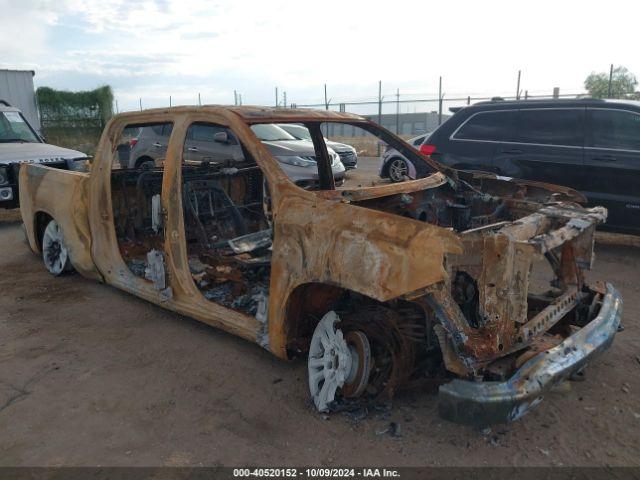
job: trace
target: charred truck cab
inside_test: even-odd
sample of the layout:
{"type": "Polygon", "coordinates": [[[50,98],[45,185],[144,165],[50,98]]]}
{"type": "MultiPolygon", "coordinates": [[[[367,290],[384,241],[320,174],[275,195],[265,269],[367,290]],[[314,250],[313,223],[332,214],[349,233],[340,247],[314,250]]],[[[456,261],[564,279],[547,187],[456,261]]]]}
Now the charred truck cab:
{"type": "Polygon", "coordinates": [[[606,220],[605,208],[582,208],[584,198],[570,188],[460,172],[441,166],[383,128],[356,115],[326,111],[210,106],[182,107],[117,115],[105,129],[90,173],[66,172],[32,164],[20,171],[22,213],[32,250],[41,253],[48,269],[56,275],[72,267],[82,275],[105,282],[160,305],[258,343],[282,359],[307,358],[310,396],[319,411],[331,411],[351,402],[365,402],[390,397],[407,386],[438,383],[441,416],[456,422],[485,424],[515,420],[539,402],[547,389],[569,377],[611,344],[620,322],[623,301],[611,284],[587,285],[583,273],[592,267],[595,227],[606,220]],[[421,178],[408,182],[336,186],[322,129],[327,122],[359,128],[385,142],[422,167],[421,178]],[[309,129],[316,156],[286,161],[317,163],[318,183],[304,189],[294,184],[250,128],[254,124],[300,123],[309,129]],[[149,170],[116,170],[123,132],[153,127],[168,134],[162,166],[149,170]],[[241,146],[242,154],[203,159],[184,144],[187,137],[241,146]],[[553,275],[546,291],[533,291],[531,273],[543,260],[553,275]]]}

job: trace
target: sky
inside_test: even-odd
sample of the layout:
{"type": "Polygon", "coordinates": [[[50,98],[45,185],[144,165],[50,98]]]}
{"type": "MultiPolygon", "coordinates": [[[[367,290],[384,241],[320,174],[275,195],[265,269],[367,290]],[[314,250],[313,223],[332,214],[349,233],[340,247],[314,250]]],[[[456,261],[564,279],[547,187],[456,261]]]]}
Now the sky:
{"type": "MultiPolygon", "coordinates": [[[[402,98],[437,97],[439,79],[442,75],[444,97],[515,95],[518,70],[521,74],[521,90],[534,94],[550,93],[555,86],[563,93],[582,92],[584,79],[590,72],[608,71],[609,64],[622,65],[640,76],[637,31],[640,2],[611,0],[606,2],[541,0],[499,1],[374,1],[325,0],[321,2],[278,0],[207,0],[0,0],[0,68],[33,69],[35,85],[67,90],[85,90],[108,84],[113,88],[119,111],[156,107],[181,104],[197,104],[199,93],[202,103],[234,104],[234,90],[240,93],[244,104],[274,105],[276,87],[287,94],[287,103],[308,104],[323,103],[325,82],[330,101],[376,100],[379,80],[386,100],[391,100],[399,89],[402,98]]],[[[409,103],[402,110],[421,109],[409,103]]]]}

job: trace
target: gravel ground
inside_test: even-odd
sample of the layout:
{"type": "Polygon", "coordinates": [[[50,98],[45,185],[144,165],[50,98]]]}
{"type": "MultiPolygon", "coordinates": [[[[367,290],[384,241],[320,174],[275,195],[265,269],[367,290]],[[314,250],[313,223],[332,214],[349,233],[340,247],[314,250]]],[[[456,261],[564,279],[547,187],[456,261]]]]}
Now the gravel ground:
{"type": "Polygon", "coordinates": [[[192,320],[164,310],[108,286],[89,281],[75,274],[54,278],[45,271],[40,259],[32,254],[25,243],[16,212],[0,212],[0,361],[0,466],[115,465],[119,466],[198,465],[376,465],[399,466],[448,465],[472,466],[571,465],[640,465],[640,330],[639,317],[640,248],[598,246],[596,267],[588,279],[613,281],[625,298],[624,327],[610,350],[587,369],[585,381],[567,383],[548,395],[539,408],[512,424],[483,430],[444,422],[437,415],[437,396],[423,391],[398,396],[389,411],[372,412],[363,420],[340,414],[325,416],[315,413],[308,400],[305,362],[285,363],[254,345],[192,320]],[[390,422],[399,426],[391,436],[390,422]]]}

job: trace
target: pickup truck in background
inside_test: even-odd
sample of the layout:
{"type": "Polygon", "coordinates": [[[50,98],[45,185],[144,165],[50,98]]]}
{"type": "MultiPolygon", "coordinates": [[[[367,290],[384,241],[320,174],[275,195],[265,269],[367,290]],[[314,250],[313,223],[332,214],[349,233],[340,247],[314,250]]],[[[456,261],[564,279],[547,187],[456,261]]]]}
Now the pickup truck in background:
{"type": "Polygon", "coordinates": [[[46,268],[55,276],[72,269],[86,277],[103,282],[256,343],[283,359],[307,358],[309,393],[318,411],[336,411],[342,402],[372,401],[390,397],[406,386],[439,383],[440,415],[454,422],[486,424],[515,420],[537,405],[550,388],[579,371],[611,345],[620,323],[622,299],[611,283],[587,284],[584,272],[592,267],[595,228],[607,218],[606,208],[583,208],[584,196],[566,187],[458,171],[437,163],[379,125],[353,114],[314,110],[203,106],[171,108],[119,114],[111,120],[103,133],[90,172],[65,171],[32,164],[20,170],[20,207],[31,250],[42,256],[46,268]],[[422,178],[398,183],[382,180],[373,185],[336,185],[322,128],[336,123],[365,129],[428,173],[422,178]],[[255,132],[257,125],[303,124],[310,133],[315,155],[304,160],[317,169],[318,183],[301,189],[255,132]],[[161,168],[119,168],[121,134],[141,126],[172,126],[161,168]],[[201,161],[189,156],[190,129],[215,125],[217,136],[237,139],[242,154],[201,161]],[[529,280],[532,268],[549,262],[549,284],[539,292],[529,280]]]}
{"type": "Polygon", "coordinates": [[[87,155],[81,152],[48,144],[39,135],[31,126],[18,108],[12,107],[6,102],[0,99],[0,208],[11,209],[19,206],[18,173],[21,165],[25,163],[32,163],[45,164],[52,167],[70,170],[81,170],[85,168],[84,161],[88,159],[87,155]]]}

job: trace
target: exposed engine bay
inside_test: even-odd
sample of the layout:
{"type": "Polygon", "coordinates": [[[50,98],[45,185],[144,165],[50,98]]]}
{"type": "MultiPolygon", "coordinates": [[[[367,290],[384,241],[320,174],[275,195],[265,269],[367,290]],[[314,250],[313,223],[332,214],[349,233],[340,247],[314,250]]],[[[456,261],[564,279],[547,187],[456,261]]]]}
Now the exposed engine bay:
{"type": "MultiPolygon", "coordinates": [[[[479,381],[505,381],[529,360],[538,354],[558,345],[597,316],[605,294],[604,286],[586,286],[582,270],[592,267],[594,228],[606,219],[606,210],[599,208],[584,210],[572,192],[551,193],[542,186],[505,181],[491,177],[477,178],[461,176],[456,186],[447,183],[431,188],[377,197],[353,199],[350,204],[398,215],[450,229],[458,234],[463,247],[461,253],[447,255],[444,260],[448,276],[446,281],[382,304],[356,294],[323,288],[313,294],[323,296],[322,306],[326,309],[329,304],[336,314],[335,328],[342,333],[353,358],[370,366],[368,371],[353,368],[344,374],[344,383],[334,402],[324,402],[321,381],[316,389],[320,405],[327,409],[345,408],[352,398],[378,398],[392,394],[395,390],[422,384],[435,385],[444,383],[454,376],[479,381]],[[534,292],[532,272],[548,262],[548,277],[534,280],[547,287],[534,292]],[[360,333],[373,342],[363,348],[360,333]],[[361,388],[363,375],[368,378],[366,393],[361,388]]],[[[293,352],[306,353],[304,345],[311,345],[310,357],[314,355],[314,338],[319,335],[332,336],[327,317],[320,319],[323,309],[312,303],[296,306],[309,320],[300,329],[298,340],[290,345],[293,352]]],[[[345,198],[357,197],[346,191],[345,198]]],[[[310,366],[310,378],[315,373],[310,366]]]]}

